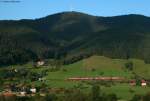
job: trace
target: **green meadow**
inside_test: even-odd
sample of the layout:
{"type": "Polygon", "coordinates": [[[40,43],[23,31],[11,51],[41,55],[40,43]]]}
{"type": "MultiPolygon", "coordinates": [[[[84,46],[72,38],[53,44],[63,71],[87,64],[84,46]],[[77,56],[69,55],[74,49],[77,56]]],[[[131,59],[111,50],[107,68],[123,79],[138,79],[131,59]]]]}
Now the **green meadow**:
{"type": "MultiPolygon", "coordinates": [[[[130,80],[134,78],[135,74],[142,78],[149,79],[150,79],[150,64],[145,64],[143,60],[133,59],[125,60],[127,59],[113,59],[102,56],[93,56],[88,58],[69,65],[65,65],[61,66],[59,70],[55,71],[48,71],[53,67],[49,66],[45,67],[35,68],[29,63],[25,65],[22,66],[28,68],[32,71],[39,73],[43,71],[44,70],[48,70],[47,75],[44,77],[45,79],[44,83],[49,87],[52,88],[67,88],[65,89],[72,88],[82,86],[83,90],[84,91],[88,91],[91,86],[85,82],[79,81],[69,81],[66,79],[73,77],[98,77],[102,76],[107,77],[123,77],[128,80],[130,80]],[[133,63],[133,71],[129,70],[125,67],[125,63],[129,62],[129,61],[133,63]]],[[[144,94],[148,92],[150,92],[150,87],[132,86],[131,86],[127,83],[116,83],[109,86],[102,85],[101,88],[102,92],[109,93],[115,93],[121,99],[125,99],[129,100],[130,99],[136,94],[144,94]]],[[[43,82],[39,81],[35,81],[37,82],[32,82],[30,83],[39,86],[37,85],[42,85],[43,82]]],[[[14,68],[18,68],[21,66],[19,65],[17,66],[13,66],[14,68]]],[[[91,81],[89,82],[93,82],[95,81],[91,81]]]]}
{"type": "MultiPolygon", "coordinates": [[[[113,59],[101,56],[92,56],[92,57],[82,60],[73,64],[62,66],[60,70],[58,71],[52,72],[48,72],[48,75],[45,77],[46,79],[45,83],[50,87],[55,88],[71,88],[81,85],[86,89],[87,91],[89,87],[90,89],[90,85],[88,85],[84,82],[78,81],[67,81],[66,79],[70,78],[71,77],[90,77],[109,76],[109,77],[112,76],[123,77],[129,80],[132,79],[133,79],[134,75],[135,74],[143,78],[148,79],[150,78],[150,64],[145,64],[143,60],[133,59],[126,60],[124,59],[113,59]],[[125,68],[125,63],[129,61],[132,61],[133,63],[133,70],[131,71],[125,68]]],[[[102,91],[106,93],[115,93],[121,99],[125,99],[129,100],[130,99],[136,94],[144,94],[148,92],[150,92],[150,87],[145,87],[137,86],[133,87],[126,83],[121,84],[119,83],[115,83],[115,84],[108,87],[104,86],[101,86],[102,91]]],[[[39,82],[35,82],[35,84],[39,84],[41,82],[37,81],[39,82]]]]}

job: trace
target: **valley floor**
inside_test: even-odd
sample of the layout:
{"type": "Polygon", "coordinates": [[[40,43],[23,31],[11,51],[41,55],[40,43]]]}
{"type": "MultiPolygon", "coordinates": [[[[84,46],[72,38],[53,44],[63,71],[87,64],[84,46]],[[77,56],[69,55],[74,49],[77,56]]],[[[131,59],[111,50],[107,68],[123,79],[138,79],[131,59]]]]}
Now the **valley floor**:
{"type": "MultiPolygon", "coordinates": [[[[102,92],[109,93],[115,93],[120,99],[124,99],[129,100],[136,94],[144,95],[145,94],[149,92],[150,92],[150,88],[149,85],[142,87],[138,84],[135,86],[131,86],[129,83],[130,80],[139,78],[141,80],[143,79],[148,81],[149,79],[150,81],[150,64],[145,64],[144,61],[136,59],[131,59],[127,60],[123,59],[111,59],[106,57],[100,56],[92,56],[92,57],[82,60],[73,64],[62,66],[56,71],[52,71],[51,68],[53,67],[49,66],[43,67],[42,66],[39,68],[34,68],[30,63],[22,66],[23,67],[28,68],[30,71],[38,73],[42,73],[43,71],[47,71],[45,76],[41,78],[44,78],[43,82],[39,80],[32,82],[29,80],[23,81],[38,87],[42,85],[44,83],[47,87],[52,88],[63,88],[67,89],[76,88],[76,87],[80,88],[85,92],[90,90],[92,82],[97,83],[100,85],[102,92]],[[122,82],[102,82],[102,83],[98,81],[99,82],[93,81],[68,81],[67,79],[72,77],[122,77],[126,79],[128,81],[122,82]],[[127,62],[132,62],[133,66],[132,65],[132,70],[130,70],[126,67],[126,63],[129,63],[127,62]]],[[[12,67],[16,69],[20,68],[20,65],[16,66],[14,66],[12,67]]],[[[1,72],[3,68],[1,68],[0,70],[1,72]]],[[[12,82],[8,80],[7,82],[12,82]]]]}

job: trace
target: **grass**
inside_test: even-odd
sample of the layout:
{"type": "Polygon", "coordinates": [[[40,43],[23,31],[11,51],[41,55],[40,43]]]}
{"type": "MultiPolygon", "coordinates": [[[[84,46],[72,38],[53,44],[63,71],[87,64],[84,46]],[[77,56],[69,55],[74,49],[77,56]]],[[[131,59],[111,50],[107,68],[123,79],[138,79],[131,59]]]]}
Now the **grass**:
{"type": "Polygon", "coordinates": [[[132,59],[134,66],[133,70],[134,69],[133,71],[140,76],[147,79],[150,79],[150,64],[145,64],[144,61],[135,59],[132,59]]]}
{"type": "MultiPolygon", "coordinates": [[[[92,57],[79,61],[73,64],[62,66],[60,70],[59,71],[51,72],[49,71],[47,76],[45,77],[46,79],[45,83],[50,87],[55,88],[72,88],[81,84],[90,88],[90,86],[88,86],[84,83],[80,82],[67,81],[66,79],[70,78],[71,77],[89,77],[108,76],[115,76],[124,77],[128,79],[130,79],[134,77],[133,72],[142,77],[147,78],[145,79],[150,79],[150,64],[145,64],[143,60],[133,59],[126,60],[124,59],[113,59],[101,56],[92,56],[92,57]],[[125,68],[125,63],[129,61],[132,61],[133,63],[133,71],[130,71],[125,68]]],[[[150,92],[150,88],[148,87],[144,88],[139,86],[133,87],[132,87],[128,84],[115,84],[117,85],[113,85],[110,87],[102,87],[102,91],[106,93],[115,93],[120,98],[128,100],[132,98],[134,94],[144,94],[148,92],[150,92]]],[[[42,71],[47,69],[49,68],[43,68],[35,69],[37,68],[32,68],[31,63],[28,63],[28,64],[21,66],[24,67],[31,68],[32,71],[40,73],[42,71]]],[[[42,84],[40,81],[35,81],[37,82],[31,83],[34,84],[38,85],[42,84]]],[[[19,68],[20,66],[19,64],[18,66],[14,66],[14,68],[19,68]]]]}
{"type": "Polygon", "coordinates": [[[139,94],[143,95],[147,93],[148,92],[150,92],[150,88],[148,87],[135,86],[131,86],[127,84],[119,84],[109,87],[102,87],[102,91],[104,91],[104,92],[109,94],[114,93],[121,99],[123,99],[130,100],[135,94],[139,94]]]}
{"type": "Polygon", "coordinates": [[[88,59],[83,60],[73,64],[67,65],[62,67],[60,71],[53,72],[49,72],[47,77],[45,77],[49,80],[50,79],[66,79],[72,77],[89,77],[106,76],[119,76],[129,78],[132,76],[132,73],[123,69],[124,67],[124,65],[125,61],[121,60],[120,61],[116,60],[112,60],[108,58],[98,56],[94,56],[88,59]]]}
{"type": "MultiPolygon", "coordinates": [[[[91,57],[83,60],[76,63],[64,66],[63,66],[61,70],[56,72],[49,72],[47,77],[46,77],[48,81],[46,82],[49,86],[54,87],[63,87],[70,88],[75,86],[81,83],[82,82],[74,82],[66,81],[65,79],[72,77],[89,77],[106,76],[119,76],[131,79],[133,76],[132,72],[128,71],[125,67],[125,63],[128,61],[132,61],[134,65],[133,66],[133,72],[134,72],[140,76],[147,78],[150,78],[150,64],[145,64],[144,61],[135,59],[126,60],[122,59],[112,59],[101,56],[93,56],[91,57]],[[92,69],[95,69],[93,72],[92,69]],[[65,71],[62,70],[65,69],[65,71]]],[[[150,91],[150,88],[148,87],[144,88],[139,86],[135,87],[132,87],[128,84],[118,84],[110,87],[102,87],[102,91],[106,92],[113,93],[117,94],[117,96],[123,99],[127,99],[128,100],[132,98],[134,94],[144,94],[150,91]],[[131,92],[132,91],[134,92],[131,92]]]]}

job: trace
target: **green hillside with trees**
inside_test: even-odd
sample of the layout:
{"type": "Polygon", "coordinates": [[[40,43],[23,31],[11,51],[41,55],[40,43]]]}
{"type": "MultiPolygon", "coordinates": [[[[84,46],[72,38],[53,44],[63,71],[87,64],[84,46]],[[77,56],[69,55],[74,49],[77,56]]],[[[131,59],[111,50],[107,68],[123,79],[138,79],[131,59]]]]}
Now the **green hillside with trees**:
{"type": "Polygon", "coordinates": [[[145,16],[139,15],[128,15],[109,17],[103,17],[93,16],[77,12],[64,12],[62,13],[55,14],[43,18],[31,20],[1,20],[0,23],[0,65],[23,64],[30,61],[34,61],[38,59],[47,59],[51,58],[61,60],[63,61],[63,64],[70,64],[92,55],[100,55],[109,57],[114,58],[134,58],[143,59],[147,63],[149,63],[150,59],[149,60],[150,54],[149,44],[150,36],[150,28],[149,30],[150,22],[150,18],[145,16]]]}
{"type": "MultiPolygon", "coordinates": [[[[95,84],[98,85],[99,89],[98,91],[102,94],[98,95],[99,96],[103,95],[103,97],[109,99],[108,95],[114,94],[117,98],[119,100],[112,100],[113,101],[117,101],[122,100],[129,101],[132,99],[137,99],[133,97],[136,96],[134,97],[150,96],[144,94],[149,94],[150,90],[149,84],[150,76],[150,64],[145,64],[143,60],[135,59],[112,59],[107,57],[101,56],[91,56],[91,57],[81,60],[72,64],[66,65],[60,65],[59,67],[55,67],[50,64],[46,65],[47,66],[34,67],[32,63],[25,64],[21,65],[15,65],[8,67],[4,68],[0,68],[0,76],[1,74],[0,81],[1,79],[0,86],[1,86],[0,90],[5,88],[6,85],[15,85],[11,87],[14,87],[20,85],[24,85],[24,87],[30,87],[34,85],[38,90],[37,94],[45,93],[48,94],[57,96],[57,100],[55,99],[51,100],[54,101],[64,101],[65,99],[64,97],[68,95],[68,94],[79,93],[86,94],[81,97],[85,97],[86,101],[94,101],[96,100],[91,100],[91,91],[95,84]],[[70,81],[66,79],[71,78],[73,77],[121,77],[125,78],[123,82],[103,81],[90,80],[88,81],[70,81]],[[143,87],[141,87],[140,80],[143,80],[141,79],[147,80],[147,86],[143,87]],[[137,85],[133,86],[130,85],[130,81],[133,79],[137,80],[137,85]],[[54,91],[52,90],[59,89],[66,92],[64,93],[60,92],[60,93],[54,91]],[[40,81],[39,78],[43,78],[43,81],[40,81]],[[70,91],[72,93],[67,93],[70,91]],[[60,99],[63,98],[63,100],[60,99]]],[[[80,99],[81,100],[74,99],[74,100],[70,98],[71,99],[66,101],[83,101],[80,99]]],[[[41,99],[47,97],[41,97],[38,95],[32,97],[35,98],[39,96],[41,99]]],[[[104,99],[106,100],[101,100],[104,101],[112,101],[108,100],[104,99]]],[[[27,98],[29,99],[24,101],[28,101],[31,97],[27,98]]],[[[76,96],[74,95],[69,95],[74,97],[76,96]]],[[[82,96],[77,95],[76,94],[79,98],[82,96]]],[[[135,101],[139,101],[137,100],[132,100],[135,101]]],[[[53,98],[53,96],[49,97],[53,98]]],[[[47,60],[50,61],[52,60],[47,60]]]]}

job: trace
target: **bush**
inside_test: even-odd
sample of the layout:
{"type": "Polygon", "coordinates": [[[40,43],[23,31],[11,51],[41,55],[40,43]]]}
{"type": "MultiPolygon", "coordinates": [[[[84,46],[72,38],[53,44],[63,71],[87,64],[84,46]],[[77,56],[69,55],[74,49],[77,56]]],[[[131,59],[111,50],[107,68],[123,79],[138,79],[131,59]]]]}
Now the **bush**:
{"type": "Polygon", "coordinates": [[[141,101],[142,97],[141,95],[136,95],[129,101],[141,101]]]}
{"type": "Polygon", "coordinates": [[[64,72],[68,72],[66,71],[68,70],[63,68],[62,71],[64,72]]]}
{"type": "Polygon", "coordinates": [[[93,72],[97,70],[94,68],[91,69],[92,73],[93,72]]]}
{"type": "Polygon", "coordinates": [[[126,69],[127,69],[131,71],[133,70],[133,62],[130,61],[130,62],[125,63],[125,65],[126,69]]]}
{"type": "Polygon", "coordinates": [[[150,94],[148,93],[144,96],[143,97],[143,101],[150,101],[150,94]]]}
{"type": "Polygon", "coordinates": [[[107,101],[117,101],[118,98],[117,98],[116,94],[111,94],[107,96],[107,101]]]}

